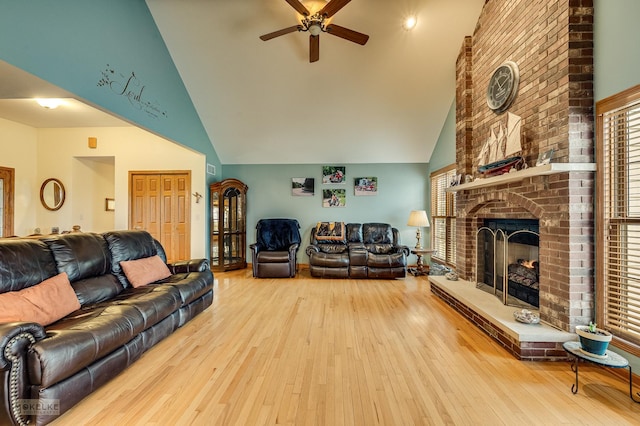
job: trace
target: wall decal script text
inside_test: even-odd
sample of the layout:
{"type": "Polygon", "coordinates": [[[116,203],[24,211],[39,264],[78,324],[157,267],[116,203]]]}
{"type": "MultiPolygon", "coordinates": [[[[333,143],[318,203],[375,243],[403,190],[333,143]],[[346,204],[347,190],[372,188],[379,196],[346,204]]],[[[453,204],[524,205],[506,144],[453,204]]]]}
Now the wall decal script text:
{"type": "Polygon", "coordinates": [[[125,97],[134,108],[142,111],[151,117],[156,118],[167,118],[167,112],[161,108],[158,102],[148,100],[145,91],[146,87],[133,71],[128,75],[117,72],[107,64],[106,70],[101,71],[101,77],[96,85],[108,88],[116,95],[125,97]]]}

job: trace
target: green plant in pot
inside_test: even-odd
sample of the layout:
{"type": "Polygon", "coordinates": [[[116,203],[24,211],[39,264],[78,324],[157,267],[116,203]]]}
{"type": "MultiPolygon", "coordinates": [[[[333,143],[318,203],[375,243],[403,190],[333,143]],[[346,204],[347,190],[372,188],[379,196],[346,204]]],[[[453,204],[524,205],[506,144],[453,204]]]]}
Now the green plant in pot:
{"type": "Polygon", "coordinates": [[[599,328],[592,322],[588,326],[580,325],[576,326],[576,333],[578,334],[583,351],[598,356],[605,356],[610,340],[611,341],[612,337],[611,333],[599,328]]]}

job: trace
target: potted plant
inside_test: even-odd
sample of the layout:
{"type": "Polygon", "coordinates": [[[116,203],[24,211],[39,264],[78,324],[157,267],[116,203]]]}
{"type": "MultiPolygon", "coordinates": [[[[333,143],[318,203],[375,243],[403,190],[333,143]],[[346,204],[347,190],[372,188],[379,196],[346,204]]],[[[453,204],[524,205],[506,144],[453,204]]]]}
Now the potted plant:
{"type": "Polygon", "coordinates": [[[604,356],[612,337],[611,333],[597,327],[592,321],[588,326],[580,325],[576,326],[576,333],[578,334],[583,351],[584,351],[597,356],[604,356]]]}

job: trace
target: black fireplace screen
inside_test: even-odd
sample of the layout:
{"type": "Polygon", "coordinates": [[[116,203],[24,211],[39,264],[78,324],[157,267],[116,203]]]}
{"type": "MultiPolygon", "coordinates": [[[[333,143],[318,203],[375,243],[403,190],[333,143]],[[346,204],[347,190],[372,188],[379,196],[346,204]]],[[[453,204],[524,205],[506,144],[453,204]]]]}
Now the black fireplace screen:
{"type": "Polygon", "coordinates": [[[484,226],[480,227],[477,232],[476,269],[476,287],[496,295],[506,305],[539,308],[539,226],[537,220],[485,220],[484,226]]]}

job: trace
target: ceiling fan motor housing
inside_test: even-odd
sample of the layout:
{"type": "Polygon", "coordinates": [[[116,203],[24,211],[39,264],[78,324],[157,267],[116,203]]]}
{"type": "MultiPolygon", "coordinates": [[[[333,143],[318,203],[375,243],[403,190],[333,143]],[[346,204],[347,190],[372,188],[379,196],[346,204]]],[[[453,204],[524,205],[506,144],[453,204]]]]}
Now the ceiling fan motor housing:
{"type": "Polygon", "coordinates": [[[357,44],[364,45],[368,41],[369,36],[332,23],[328,24],[325,21],[330,18],[352,0],[329,0],[321,10],[311,15],[308,9],[298,0],[284,0],[299,13],[304,16],[299,24],[260,36],[263,41],[266,41],[287,34],[298,31],[305,32],[309,32],[309,51],[310,53],[309,58],[310,62],[315,62],[319,60],[319,35],[323,32],[339,37],[357,44]]]}

